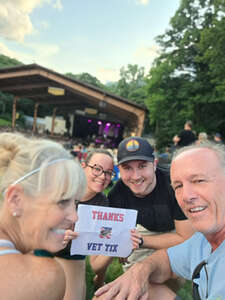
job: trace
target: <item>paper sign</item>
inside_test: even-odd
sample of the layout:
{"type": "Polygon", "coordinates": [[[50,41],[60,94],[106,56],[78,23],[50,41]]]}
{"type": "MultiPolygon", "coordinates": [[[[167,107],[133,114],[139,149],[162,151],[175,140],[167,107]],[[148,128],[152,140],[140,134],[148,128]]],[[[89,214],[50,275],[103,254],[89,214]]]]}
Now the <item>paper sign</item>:
{"type": "Polygon", "coordinates": [[[79,233],[78,237],[72,241],[71,250],[71,255],[77,254],[88,255],[100,255],[124,257],[129,256],[132,250],[132,244],[130,230],[136,227],[137,210],[113,208],[101,206],[85,205],[79,204],[78,209],[78,221],[75,226],[75,231],[79,233]]]}

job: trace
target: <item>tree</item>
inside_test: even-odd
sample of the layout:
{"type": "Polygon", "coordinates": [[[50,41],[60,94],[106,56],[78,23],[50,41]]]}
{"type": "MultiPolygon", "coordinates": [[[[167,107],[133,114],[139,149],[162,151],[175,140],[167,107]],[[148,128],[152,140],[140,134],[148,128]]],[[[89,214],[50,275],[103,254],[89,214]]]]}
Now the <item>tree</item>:
{"type": "Polygon", "coordinates": [[[145,80],[144,67],[139,67],[137,64],[133,65],[129,64],[128,63],[127,68],[123,67],[120,70],[120,80],[118,81],[116,93],[122,97],[126,98],[144,106],[146,106],[144,102],[146,97],[146,92],[145,87],[146,83],[145,80]]]}
{"type": "Polygon", "coordinates": [[[171,27],[164,35],[157,37],[157,41],[161,47],[161,55],[155,60],[154,65],[149,74],[147,87],[148,95],[146,103],[150,111],[150,116],[151,124],[154,128],[159,147],[165,146],[172,140],[172,136],[180,130],[186,119],[192,119],[195,125],[196,131],[203,130],[211,133],[218,129],[218,123],[221,131],[225,136],[224,112],[225,108],[224,103],[224,83],[225,75],[223,71],[225,67],[225,61],[223,57],[223,49],[225,32],[224,9],[225,9],[224,0],[182,0],[180,6],[174,16],[170,21],[171,27]]]}
{"type": "Polygon", "coordinates": [[[78,80],[86,83],[97,87],[99,88],[103,88],[104,86],[97,78],[93,76],[88,73],[75,74],[71,73],[66,73],[65,75],[71,78],[72,79],[78,80]]]}
{"type": "Polygon", "coordinates": [[[18,65],[22,65],[22,63],[17,60],[4,55],[0,54],[0,68],[5,68],[18,65]]]}

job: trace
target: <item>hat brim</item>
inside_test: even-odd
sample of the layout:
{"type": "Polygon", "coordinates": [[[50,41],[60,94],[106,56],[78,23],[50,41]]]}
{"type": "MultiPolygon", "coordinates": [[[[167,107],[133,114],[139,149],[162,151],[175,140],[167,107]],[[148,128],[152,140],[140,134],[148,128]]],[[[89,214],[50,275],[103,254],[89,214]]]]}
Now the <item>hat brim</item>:
{"type": "Polygon", "coordinates": [[[135,155],[136,156],[130,156],[120,160],[119,162],[118,160],[118,165],[122,164],[122,163],[135,160],[140,160],[152,162],[154,161],[154,157],[143,156],[139,156],[135,155]]]}

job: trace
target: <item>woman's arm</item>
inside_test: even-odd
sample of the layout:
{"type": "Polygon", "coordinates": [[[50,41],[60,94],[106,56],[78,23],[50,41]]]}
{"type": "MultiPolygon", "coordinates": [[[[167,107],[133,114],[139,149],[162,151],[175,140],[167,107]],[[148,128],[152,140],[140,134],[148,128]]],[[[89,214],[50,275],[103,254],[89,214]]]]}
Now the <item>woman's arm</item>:
{"type": "Polygon", "coordinates": [[[0,271],[0,280],[1,299],[22,300],[26,299],[39,300],[56,300],[63,299],[66,284],[63,270],[59,264],[52,258],[39,257],[29,254],[21,255],[23,254],[11,254],[0,257],[0,262],[1,266],[0,271]]]}

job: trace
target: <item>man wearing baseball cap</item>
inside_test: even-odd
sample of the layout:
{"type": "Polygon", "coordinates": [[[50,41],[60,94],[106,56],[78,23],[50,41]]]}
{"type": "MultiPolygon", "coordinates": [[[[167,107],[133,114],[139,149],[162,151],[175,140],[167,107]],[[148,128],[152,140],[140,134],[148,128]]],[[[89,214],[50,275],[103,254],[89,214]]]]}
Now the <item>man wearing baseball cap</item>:
{"type": "MultiPolygon", "coordinates": [[[[121,177],[110,191],[108,195],[110,206],[120,208],[134,209],[138,211],[137,221],[138,229],[141,228],[142,237],[140,240],[140,249],[135,250],[128,259],[127,268],[136,262],[141,260],[155,250],[167,248],[173,246],[182,242],[193,234],[193,229],[177,203],[173,190],[170,184],[169,170],[162,168],[156,166],[153,148],[146,139],[139,137],[130,137],[123,140],[118,147],[117,159],[121,177]]],[[[124,269],[126,270],[126,264],[124,269]]],[[[174,287],[176,290],[178,287],[174,287]]]]}

